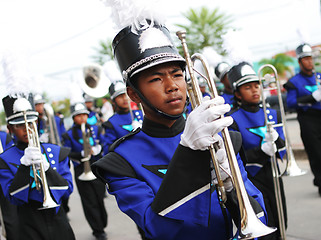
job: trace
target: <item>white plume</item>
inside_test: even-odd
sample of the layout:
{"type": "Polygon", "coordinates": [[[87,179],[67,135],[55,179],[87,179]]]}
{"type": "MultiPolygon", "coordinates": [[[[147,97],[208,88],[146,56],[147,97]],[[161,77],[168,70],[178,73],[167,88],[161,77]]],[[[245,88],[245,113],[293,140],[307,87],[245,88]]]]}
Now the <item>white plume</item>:
{"type": "Polygon", "coordinates": [[[212,47],[205,47],[202,51],[202,53],[205,58],[208,62],[208,63],[211,67],[215,67],[218,63],[222,62],[222,56],[217,53],[212,47]]]}
{"type": "Polygon", "coordinates": [[[298,26],[296,30],[297,33],[300,41],[300,44],[304,43],[308,43],[310,42],[310,38],[308,32],[306,31],[307,30],[302,27],[304,26],[298,26]]]}
{"type": "Polygon", "coordinates": [[[70,105],[73,105],[77,103],[84,103],[83,92],[78,82],[76,81],[72,81],[70,84],[69,88],[70,90],[70,105]]]}
{"type": "Polygon", "coordinates": [[[12,97],[27,96],[30,92],[30,85],[31,79],[30,74],[27,68],[27,61],[25,57],[20,53],[12,51],[7,50],[3,52],[2,64],[3,68],[3,72],[6,78],[6,86],[8,94],[12,97]]]}
{"type": "Polygon", "coordinates": [[[223,42],[223,49],[227,52],[231,65],[236,65],[241,62],[244,61],[249,62],[247,63],[252,63],[252,58],[253,60],[252,54],[248,48],[248,47],[245,41],[244,36],[241,35],[241,33],[236,31],[231,30],[226,33],[226,34],[222,36],[223,42]]]}
{"type": "Polygon", "coordinates": [[[132,30],[136,29],[137,30],[148,28],[148,27],[153,25],[153,22],[157,22],[158,24],[163,25],[165,21],[165,17],[161,13],[165,11],[160,10],[161,5],[160,4],[161,0],[101,0],[105,5],[111,8],[112,12],[111,16],[116,27],[118,31],[128,26],[132,26],[132,30]],[[152,21],[151,25],[145,21],[146,18],[152,21]]]}
{"type": "Polygon", "coordinates": [[[107,61],[103,66],[103,70],[108,79],[112,82],[111,83],[118,81],[123,81],[122,74],[121,76],[120,70],[118,66],[115,62],[114,60],[109,60],[111,61],[107,61]]]}

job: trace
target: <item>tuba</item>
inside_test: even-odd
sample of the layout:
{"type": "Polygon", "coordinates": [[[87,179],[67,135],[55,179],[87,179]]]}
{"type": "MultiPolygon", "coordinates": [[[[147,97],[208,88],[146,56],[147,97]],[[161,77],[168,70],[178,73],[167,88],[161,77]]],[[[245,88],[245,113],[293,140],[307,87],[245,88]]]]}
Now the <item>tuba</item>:
{"type": "Polygon", "coordinates": [[[45,130],[49,135],[49,142],[57,145],[61,146],[61,142],[56,123],[54,115],[54,111],[50,104],[44,104],[44,109],[46,124],[46,130],[45,130]]]}
{"type": "Polygon", "coordinates": [[[106,77],[102,70],[102,66],[93,63],[83,67],[83,78],[81,82],[80,81],[80,85],[83,91],[90,96],[94,98],[99,98],[105,96],[108,92],[108,90],[110,83],[109,79],[106,77]]]}
{"type": "MultiPolygon", "coordinates": [[[[43,205],[39,210],[57,207],[59,206],[52,198],[50,194],[49,188],[43,164],[41,162],[39,165],[39,170],[40,176],[37,171],[37,167],[34,163],[32,166],[36,188],[40,192],[42,187],[44,196],[43,205]]],[[[28,146],[36,147],[39,151],[39,154],[42,155],[40,145],[39,139],[36,122],[32,121],[30,125],[27,121],[27,112],[25,111],[23,112],[25,123],[28,139],[28,146]]]]}
{"type": "MultiPolygon", "coordinates": [[[[241,218],[239,233],[241,239],[251,239],[270,234],[276,230],[275,228],[268,227],[261,222],[256,215],[250,203],[237,161],[230,136],[227,128],[222,130],[222,135],[228,159],[232,176],[230,176],[233,182],[236,192],[239,205],[240,217],[241,218]]],[[[187,83],[188,87],[188,92],[191,99],[192,108],[194,108],[200,104],[202,100],[202,96],[196,79],[194,75],[194,61],[198,59],[203,63],[203,67],[207,74],[207,77],[197,71],[197,73],[203,77],[208,83],[213,96],[217,98],[218,94],[210,73],[208,70],[209,68],[207,63],[201,54],[195,54],[190,57],[187,46],[186,39],[186,31],[178,31],[176,34],[181,41],[187,65],[191,80],[187,83]]],[[[219,165],[216,159],[215,152],[215,143],[209,148],[218,182],[217,192],[219,197],[223,203],[227,200],[223,182],[220,176],[219,165]]]]}
{"type": "Polygon", "coordinates": [[[82,160],[84,168],[84,172],[78,177],[79,180],[86,181],[91,181],[97,179],[91,170],[90,162],[91,154],[91,146],[89,140],[90,137],[87,131],[86,130],[86,124],[82,122],[81,127],[83,141],[84,157],[82,160]]]}

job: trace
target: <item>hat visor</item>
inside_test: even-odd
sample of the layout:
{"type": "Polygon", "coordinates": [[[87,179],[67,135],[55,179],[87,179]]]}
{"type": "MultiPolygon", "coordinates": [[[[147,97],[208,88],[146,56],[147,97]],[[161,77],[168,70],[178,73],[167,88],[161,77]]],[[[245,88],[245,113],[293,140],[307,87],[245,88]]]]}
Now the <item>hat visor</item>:
{"type": "Polygon", "coordinates": [[[89,111],[85,109],[77,111],[76,111],[71,114],[72,118],[73,117],[80,114],[85,114],[89,115],[89,111]]]}
{"type": "Polygon", "coordinates": [[[250,76],[246,77],[241,80],[237,82],[236,82],[235,86],[236,84],[236,88],[237,88],[247,83],[252,82],[259,82],[259,78],[256,76],[250,76]]]}
{"type": "Polygon", "coordinates": [[[184,67],[186,64],[186,62],[184,58],[182,57],[163,57],[154,60],[140,67],[132,72],[129,77],[130,78],[139,73],[147,69],[164,63],[171,62],[177,62],[181,65],[182,63],[184,67]]]}
{"type": "MultiPolygon", "coordinates": [[[[23,116],[22,117],[18,117],[10,120],[9,119],[8,124],[15,125],[25,123],[25,120],[23,116]]],[[[27,118],[27,122],[32,122],[37,120],[38,118],[37,116],[33,115],[28,115],[27,118]]]]}

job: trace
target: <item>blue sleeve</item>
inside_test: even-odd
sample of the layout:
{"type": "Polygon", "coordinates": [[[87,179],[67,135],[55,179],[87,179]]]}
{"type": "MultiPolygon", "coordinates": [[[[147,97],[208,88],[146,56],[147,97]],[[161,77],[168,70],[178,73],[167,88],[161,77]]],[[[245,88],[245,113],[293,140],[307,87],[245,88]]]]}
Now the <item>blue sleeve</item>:
{"type": "Polygon", "coordinates": [[[152,210],[151,205],[155,197],[155,195],[150,187],[146,183],[135,178],[123,177],[114,176],[108,175],[107,182],[109,187],[108,192],[116,197],[117,202],[120,209],[131,218],[132,218],[137,225],[146,233],[146,238],[159,239],[165,239],[169,240],[173,238],[180,229],[183,223],[183,221],[174,220],[166,217],[161,216],[157,214],[152,210]]]}
{"type": "Polygon", "coordinates": [[[118,139],[117,134],[114,128],[111,124],[107,124],[109,125],[106,127],[105,128],[104,141],[103,152],[105,156],[109,151],[109,147],[118,139]]]}

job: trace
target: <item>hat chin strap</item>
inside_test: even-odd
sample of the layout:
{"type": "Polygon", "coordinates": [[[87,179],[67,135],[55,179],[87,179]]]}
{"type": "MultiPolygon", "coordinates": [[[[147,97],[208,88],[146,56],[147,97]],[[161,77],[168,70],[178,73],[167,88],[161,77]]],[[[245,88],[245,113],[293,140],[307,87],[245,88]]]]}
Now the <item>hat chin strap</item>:
{"type": "Polygon", "coordinates": [[[184,108],[182,112],[182,113],[175,115],[171,115],[163,112],[158,109],[151,104],[142,94],[138,89],[134,87],[132,83],[129,81],[128,80],[128,85],[137,93],[140,98],[148,107],[161,116],[166,118],[170,120],[175,120],[181,117],[184,112],[185,112],[188,102],[186,101],[184,108]]]}

